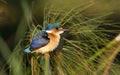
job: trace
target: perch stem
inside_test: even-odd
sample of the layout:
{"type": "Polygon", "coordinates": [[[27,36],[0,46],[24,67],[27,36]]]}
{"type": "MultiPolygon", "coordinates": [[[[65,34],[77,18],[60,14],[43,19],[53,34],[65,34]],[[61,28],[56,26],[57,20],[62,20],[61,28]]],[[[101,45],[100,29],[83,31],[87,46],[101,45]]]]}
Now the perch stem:
{"type": "Polygon", "coordinates": [[[44,75],[50,75],[50,67],[49,69],[50,65],[49,60],[50,56],[49,53],[45,53],[44,56],[45,60],[45,64],[44,75]]]}

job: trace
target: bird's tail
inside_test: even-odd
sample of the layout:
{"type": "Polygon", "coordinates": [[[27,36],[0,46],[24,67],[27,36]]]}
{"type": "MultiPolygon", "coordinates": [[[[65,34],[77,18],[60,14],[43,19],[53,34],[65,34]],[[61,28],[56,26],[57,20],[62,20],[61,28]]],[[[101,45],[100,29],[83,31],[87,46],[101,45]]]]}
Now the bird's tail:
{"type": "Polygon", "coordinates": [[[27,53],[31,52],[30,49],[30,47],[27,48],[23,51],[27,53]]]}

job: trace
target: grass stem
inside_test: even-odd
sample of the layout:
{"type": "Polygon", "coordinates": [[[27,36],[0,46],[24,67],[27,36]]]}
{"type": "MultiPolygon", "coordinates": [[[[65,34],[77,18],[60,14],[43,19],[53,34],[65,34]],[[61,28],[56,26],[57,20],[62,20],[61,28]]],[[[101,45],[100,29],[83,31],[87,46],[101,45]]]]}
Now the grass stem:
{"type": "Polygon", "coordinates": [[[45,53],[44,56],[45,60],[45,64],[44,75],[50,75],[50,69],[49,66],[50,68],[49,58],[49,56],[50,58],[49,53],[45,53]]]}

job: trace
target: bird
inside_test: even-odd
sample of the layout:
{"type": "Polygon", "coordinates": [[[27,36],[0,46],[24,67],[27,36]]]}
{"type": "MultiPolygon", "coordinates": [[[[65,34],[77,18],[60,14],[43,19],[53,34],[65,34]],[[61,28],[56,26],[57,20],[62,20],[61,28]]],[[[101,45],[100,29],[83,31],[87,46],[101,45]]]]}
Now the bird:
{"type": "Polygon", "coordinates": [[[46,28],[44,29],[46,30],[41,30],[37,31],[35,35],[34,36],[34,37],[30,43],[29,47],[25,48],[24,52],[29,53],[35,53],[33,52],[38,53],[40,53],[46,55],[50,56],[49,55],[49,51],[50,52],[56,49],[59,44],[61,36],[59,35],[65,32],[66,31],[70,31],[67,29],[65,29],[59,26],[61,25],[58,23],[50,23],[52,24],[48,24],[46,28]]]}

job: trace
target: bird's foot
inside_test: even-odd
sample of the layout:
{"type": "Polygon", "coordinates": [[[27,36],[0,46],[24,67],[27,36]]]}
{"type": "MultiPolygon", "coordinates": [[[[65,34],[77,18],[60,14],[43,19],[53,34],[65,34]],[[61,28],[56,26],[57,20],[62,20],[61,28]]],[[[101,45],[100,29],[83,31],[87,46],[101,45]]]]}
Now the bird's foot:
{"type": "Polygon", "coordinates": [[[45,56],[50,57],[49,53],[44,53],[44,57],[47,57],[45,56]]]}

